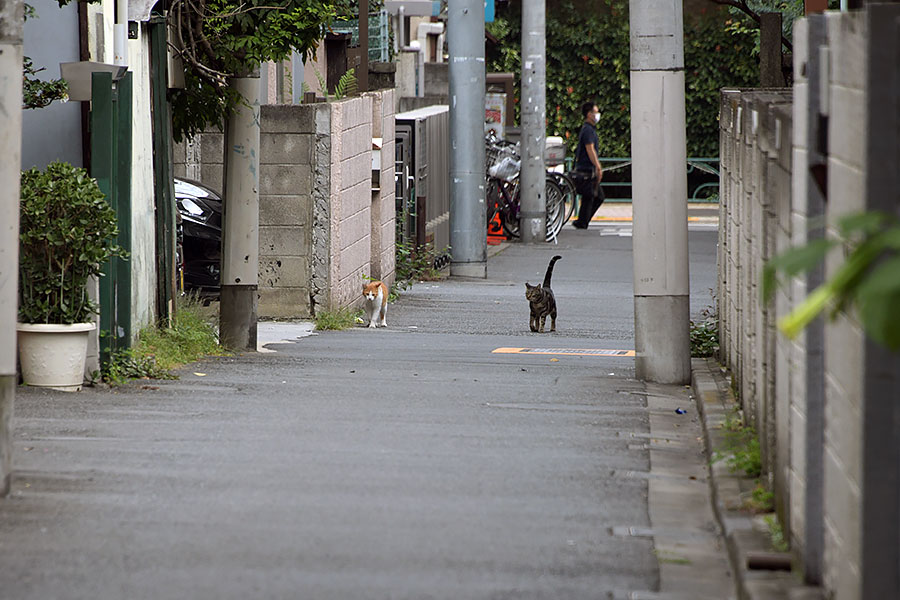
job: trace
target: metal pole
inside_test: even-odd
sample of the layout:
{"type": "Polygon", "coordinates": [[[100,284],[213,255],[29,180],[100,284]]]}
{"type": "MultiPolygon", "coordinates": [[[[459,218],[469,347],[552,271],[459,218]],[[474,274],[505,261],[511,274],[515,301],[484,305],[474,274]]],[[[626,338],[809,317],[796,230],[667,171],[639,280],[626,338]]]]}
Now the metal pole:
{"type": "Polygon", "coordinates": [[[631,59],[631,122],[633,169],[633,237],[636,373],[639,379],[661,383],[688,383],[690,379],[689,306],[686,156],[682,1],[630,0],[631,59]]]}
{"type": "Polygon", "coordinates": [[[18,284],[19,219],[22,113],[23,17],[24,4],[22,0],[0,0],[0,80],[5,82],[0,88],[0,152],[4,158],[0,163],[0,181],[6,182],[0,188],[0,497],[7,495],[10,489],[12,444],[12,421],[16,384],[16,335],[18,284]]]}
{"type": "Polygon", "coordinates": [[[118,65],[128,65],[128,54],[127,50],[128,40],[128,0],[115,0],[115,7],[114,38],[114,63],[118,65]]]}
{"type": "Polygon", "coordinates": [[[484,124],[485,107],[484,10],[483,0],[449,0],[448,25],[450,116],[450,215],[451,275],[458,276],[486,278],[486,229],[484,124]]]}
{"type": "Polygon", "coordinates": [[[303,94],[304,72],[305,66],[300,54],[294,50],[291,54],[291,66],[292,104],[296,105],[302,103],[303,94]]]}
{"type": "Polygon", "coordinates": [[[524,0],[522,8],[522,41],[521,103],[522,144],[520,233],[523,243],[543,243],[546,239],[546,195],[544,151],[545,145],[546,115],[546,79],[545,0],[524,0]]]}
{"type": "Polygon", "coordinates": [[[368,91],[368,68],[369,34],[368,30],[369,18],[369,0],[359,0],[358,10],[359,14],[358,23],[358,32],[360,64],[357,73],[358,91],[363,92],[368,91]]]}
{"type": "Polygon", "coordinates": [[[257,322],[259,187],[260,105],[260,74],[256,71],[248,76],[232,78],[230,84],[245,100],[247,104],[239,104],[228,119],[226,132],[224,221],[220,305],[220,340],[226,346],[237,351],[255,351],[257,342],[257,322]]]}

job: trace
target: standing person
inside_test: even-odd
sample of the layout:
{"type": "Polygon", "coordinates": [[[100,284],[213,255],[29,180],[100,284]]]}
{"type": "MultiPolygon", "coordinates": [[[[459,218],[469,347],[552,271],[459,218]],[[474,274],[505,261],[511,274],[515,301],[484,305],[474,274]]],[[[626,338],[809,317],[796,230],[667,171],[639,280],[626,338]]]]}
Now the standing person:
{"type": "Polygon", "coordinates": [[[599,120],[599,108],[594,102],[587,102],[582,105],[582,112],[584,120],[579,136],[575,157],[575,170],[572,174],[576,189],[581,196],[580,210],[577,218],[572,225],[579,229],[586,229],[594,215],[604,201],[604,196],[599,184],[602,179],[603,172],[598,158],[599,146],[599,140],[595,127],[599,120]]]}

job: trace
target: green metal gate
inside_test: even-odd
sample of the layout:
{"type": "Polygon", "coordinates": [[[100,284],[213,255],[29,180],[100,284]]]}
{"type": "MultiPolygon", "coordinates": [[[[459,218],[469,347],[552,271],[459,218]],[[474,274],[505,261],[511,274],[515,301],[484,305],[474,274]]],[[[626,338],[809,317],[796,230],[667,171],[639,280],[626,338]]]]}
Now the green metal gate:
{"type": "MultiPolygon", "coordinates": [[[[132,73],[128,72],[115,83],[110,72],[93,72],[92,77],[92,105],[90,118],[91,138],[91,174],[96,180],[116,213],[119,232],[117,243],[131,255],[131,216],[132,110],[132,73]]],[[[131,339],[131,269],[127,258],[114,257],[106,263],[100,282],[100,355],[102,364],[108,364],[111,353],[129,347],[131,339]]]]}

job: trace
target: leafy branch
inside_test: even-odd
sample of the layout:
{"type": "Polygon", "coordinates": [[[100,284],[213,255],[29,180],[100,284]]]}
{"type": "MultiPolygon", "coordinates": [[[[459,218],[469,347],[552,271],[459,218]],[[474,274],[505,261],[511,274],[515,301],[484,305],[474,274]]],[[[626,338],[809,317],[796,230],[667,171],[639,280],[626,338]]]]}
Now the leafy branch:
{"type": "MultiPolygon", "coordinates": [[[[43,108],[50,105],[54,100],[60,100],[64,102],[68,100],[68,85],[66,81],[61,79],[41,80],[34,76],[46,69],[34,67],[31,57],[23,56],[23,109],[32,109],[43,108]]],[[[34,7],[26,3],[24,7],[24,19],[37,18],[34,7]]],[[[69,0],[59,0],[60,8],[69,0]]]]}
{"type": "Polygon", "coordinates": [[[846,216],[838,221],[837,237],[814,240],[804,246],[790,249],[767,262],[763,272],[762,286],[763,300],[767,302],[771,299],[778,284],[777,273],[781,272],[790,277],[809,271],[821,264],[828,252],[835,247],[844,246],[848,251],[846,259],[829,280],[818,287],[789,314],[779,322],[779,328],[790,337],[795,337],[817,317],[828,309],[832,318],[840,312],[856,305],[863,328],[870,337],[895,352],[900,350],[900,319],[896,319],[896,308],[900,303],[900,220],[895,215],[879,212],[867,212],[846,216]]]}
{"type": "Polygon", "coordinates": [[[335,99],[341,99],[350,96],[355,95],[358,89],[358,85],[354,67],[345,72],[339,80],[335,87],[334,95],[335,99]]]}
{"type": "Polygon", "coordinates": [[[192,136],[211,125],[223,126],[226,118],[233,108],[244,101],[228,83],[231,78],[245,76],[264,62],[282,60],[295,51],[305,60],[312,58],[325,30],[345,0],[173,0],[168,15],[169,23],[174,31],[171,48],[184,62],[185,88],[173,91],[170,98],[173,109],[173,133],[176,141],[192,136]]]}
{"type": "MultiPolygon", "coordinates": [[[[716,4],[736,8],[751,18],[759,26],[761,22],[761,16],[749,6],[747,0],[709,0],[716,4]]],[[[792,52],[792,43],[783,34],[781,37],[782,45],[790,52],[792,52]]]]}
{"type": "Polygon", "coordinates": [[[58,100],[66,101],[68,97],[68,85],[65,80],[57,79],[46,81],[38,79],[34,75],[45,70],[44,68],[35,69],[32,60],[25,55],[23,62],[23,109],[32,109],[43,108],[50,105],[53,101],[58,100]]]}

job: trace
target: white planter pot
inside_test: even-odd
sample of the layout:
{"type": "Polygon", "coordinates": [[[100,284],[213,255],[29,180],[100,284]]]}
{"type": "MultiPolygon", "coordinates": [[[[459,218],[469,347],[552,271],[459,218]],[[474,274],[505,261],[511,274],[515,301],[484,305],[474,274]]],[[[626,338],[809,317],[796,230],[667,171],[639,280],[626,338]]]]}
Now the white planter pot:
{"type": "Polygon", "coordinates": [[[89,331],[95,330],[95,323],[63,324],[31,324],[17,323],[19,357],[24,383],[31,386],[42,387],[65,391],[80,391],[83,382],[89,331]]]}

